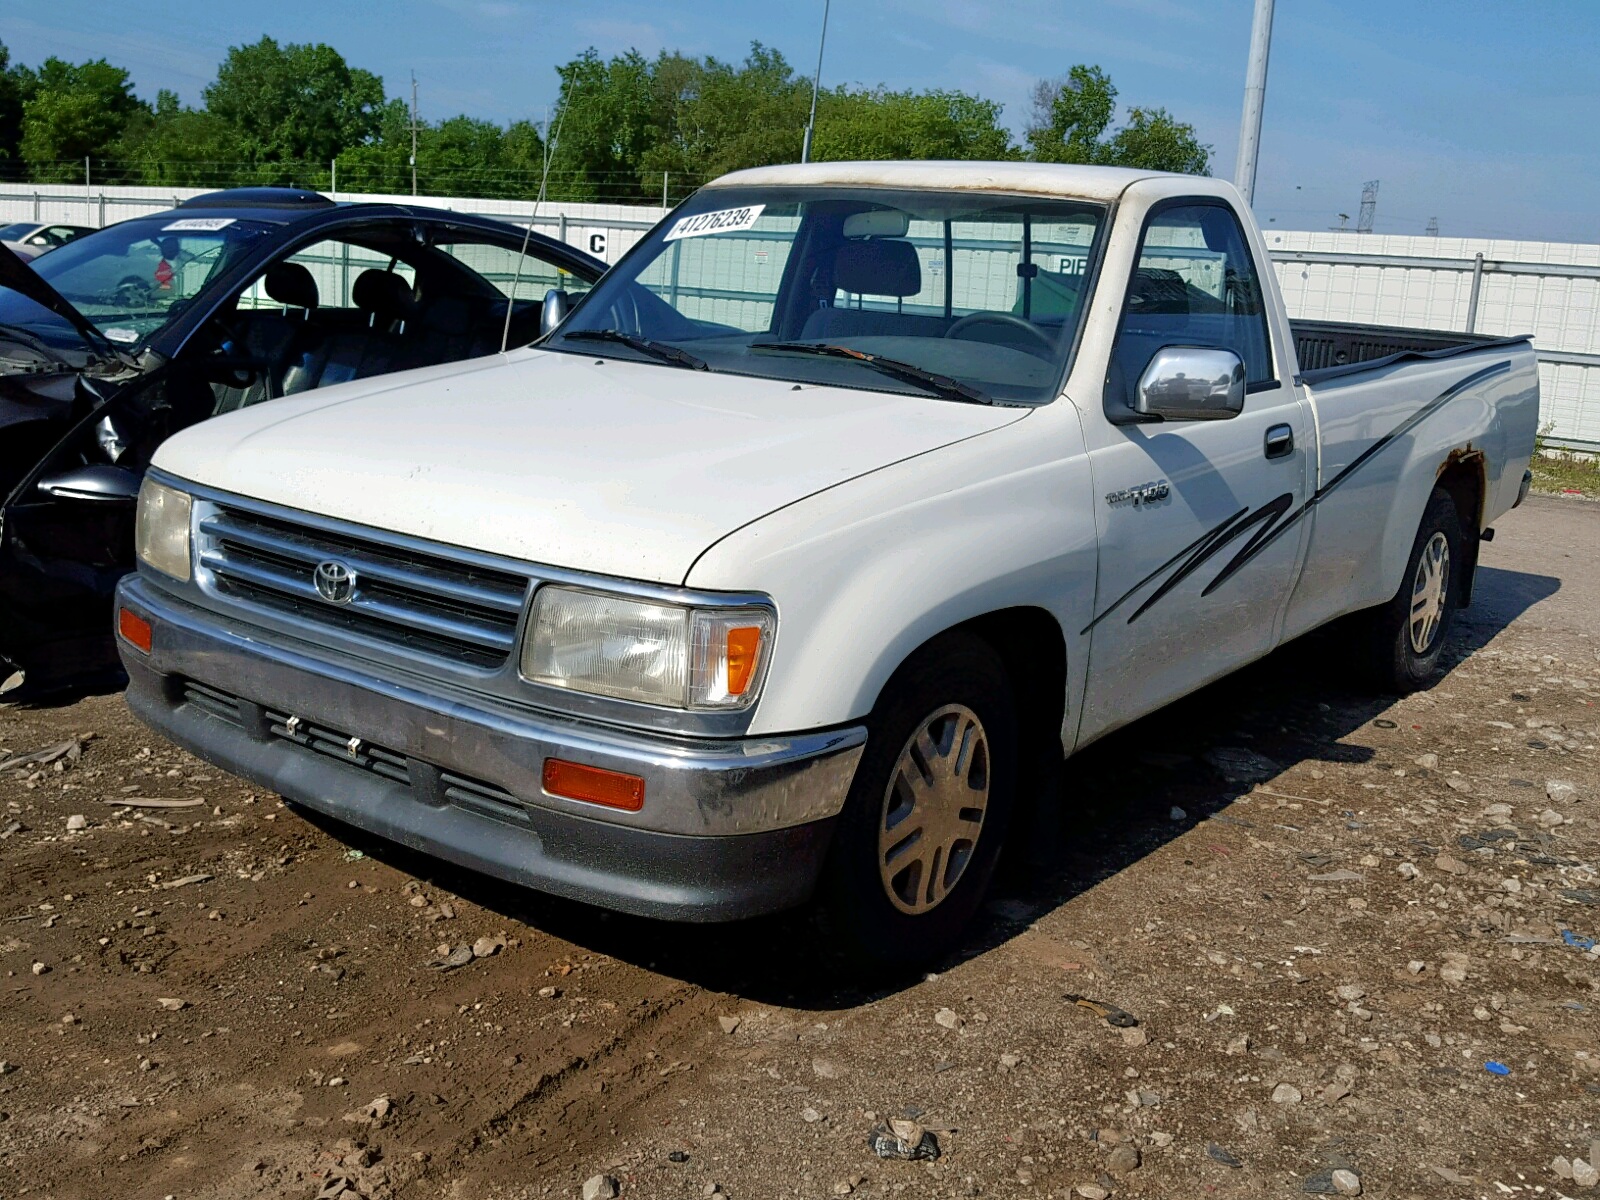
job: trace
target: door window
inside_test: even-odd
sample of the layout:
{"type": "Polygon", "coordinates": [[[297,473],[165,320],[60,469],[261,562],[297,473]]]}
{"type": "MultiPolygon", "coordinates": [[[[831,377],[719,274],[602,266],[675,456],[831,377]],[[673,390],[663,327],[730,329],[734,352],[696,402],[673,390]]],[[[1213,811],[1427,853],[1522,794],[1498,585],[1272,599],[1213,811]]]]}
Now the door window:
{"type": "Polygon", "coordinates": [[[590,283],[538,257],[537,246],[531,244],[526,255],[517,249],[489,242],[462,240],[437,242],[435,248],[454,258],[503,295],[519,301],[541,302],[549,289],[564,290],[574,298],[590,290],[590,283]]]}
{"type": "Polygon", "coordinates": [[[1108,382],[1108,395],[1131,401],[1133,387],[1155,353],[1166,346],[1195,346],[1233,350],[1245,364],[1247,385],[1267,383],[1275,378],[1262,286],[1236,214],[1224,204],[1195,201],[1163,207],[1148,218],[1120,324],[1108,382]]]}
{"type": "MultiPolygon", "coordinates": [[[[326,239],[303,247],[285,261],[303,266],[309,271],[316,285],[318,308],[350,310],[357,308],[353,295],[355,281],[368,269],[391,271],[398,275],[409,285],[414,285],[415,273],[408,264],[396,260],[390,254],[338,239],[326,239]]],[[[240,297],[238,307],[243,310],[260,309],[281,310],[285,305],[266,294],[264,277],[255,281],[240,297]]]]}

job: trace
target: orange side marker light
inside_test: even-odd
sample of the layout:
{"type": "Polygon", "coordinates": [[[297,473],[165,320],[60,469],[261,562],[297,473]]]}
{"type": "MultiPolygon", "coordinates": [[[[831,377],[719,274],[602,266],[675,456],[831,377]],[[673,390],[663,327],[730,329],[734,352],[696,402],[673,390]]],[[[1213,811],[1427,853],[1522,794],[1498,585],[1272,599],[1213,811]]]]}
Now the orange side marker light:
{"type": "Polygon", "coordinates": [[[550,794],[632,812],[638,812],[644,804],[645,782],[641,777],[548,757],[543,766],[542,781],[544,790],[550,794]]]}
{"type": "Polygon", "coordinates": [[[118,634],[127,642],[142,653],[148,654],[152,651],[153,630],[150,622],[125,608],[120,608],[118,615],[118,634]]]}

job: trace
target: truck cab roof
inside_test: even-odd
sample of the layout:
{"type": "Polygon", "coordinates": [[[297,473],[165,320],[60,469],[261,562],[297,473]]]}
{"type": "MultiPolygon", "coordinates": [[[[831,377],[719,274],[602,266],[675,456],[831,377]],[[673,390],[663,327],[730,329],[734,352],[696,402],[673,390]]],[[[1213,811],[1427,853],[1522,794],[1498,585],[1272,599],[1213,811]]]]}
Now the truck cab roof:
{"type": "Polygon", "coordinates": [[[1148,179],[1184,180],[1194,190],[1210,191],[1214,180],[1154,171],[1098,166],[1001,161],[981,162],[950,160],[923,161],[867,161],[777,165],[734,171],[713,181],[707,187],[780,186],[847,186],[958,190],[986,193],[1007,192],[1108,201],[1117,199],[1131,184],[1148,179]]]}

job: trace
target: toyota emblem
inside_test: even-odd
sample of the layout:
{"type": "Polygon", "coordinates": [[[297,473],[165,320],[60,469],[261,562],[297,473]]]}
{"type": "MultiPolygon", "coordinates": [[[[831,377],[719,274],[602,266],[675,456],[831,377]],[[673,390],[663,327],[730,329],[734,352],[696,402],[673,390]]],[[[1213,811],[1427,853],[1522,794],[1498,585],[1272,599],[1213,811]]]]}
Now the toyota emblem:
{"type": "Polygon", "coordinates": [[[314,581],[317,592],[325,600],[334,604],[347,604],[353,599],[357,577],[356,572],[337,560],[329,560],[318,564],[314,572],[314,581]]]}

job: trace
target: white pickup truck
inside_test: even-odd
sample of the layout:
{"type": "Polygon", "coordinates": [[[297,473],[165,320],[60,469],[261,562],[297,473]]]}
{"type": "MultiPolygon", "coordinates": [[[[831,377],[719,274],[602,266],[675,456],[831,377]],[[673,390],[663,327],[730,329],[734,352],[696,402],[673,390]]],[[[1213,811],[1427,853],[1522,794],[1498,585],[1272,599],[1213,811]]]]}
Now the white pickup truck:
{"type": "Polygon", "coordinates": [[[196,754],[341,821],[503,878],[621,910],[683,920],[723,920],[811,903],[842,954],[861,964],[908,966],[947,949],[978,904],[1021,802],[1038,803],[1062,756],[1337,617],[1378,683],[1402,691],[1428,681],[1494,519],[1522,499],[1539,416],[1536,362],[1528,341],[1289,321],[1259,232],[1234,188],[1213,179],[1090,167],[965,163],[842,163],[743,170],[708,185],[657,226],[572,310],[553,292],[540,341],[502,356],[333,387],[209,421],[166,442],[146,479],[138,513],[139,572],[120,588],[116,622],[134,711],[196,754]]]}

